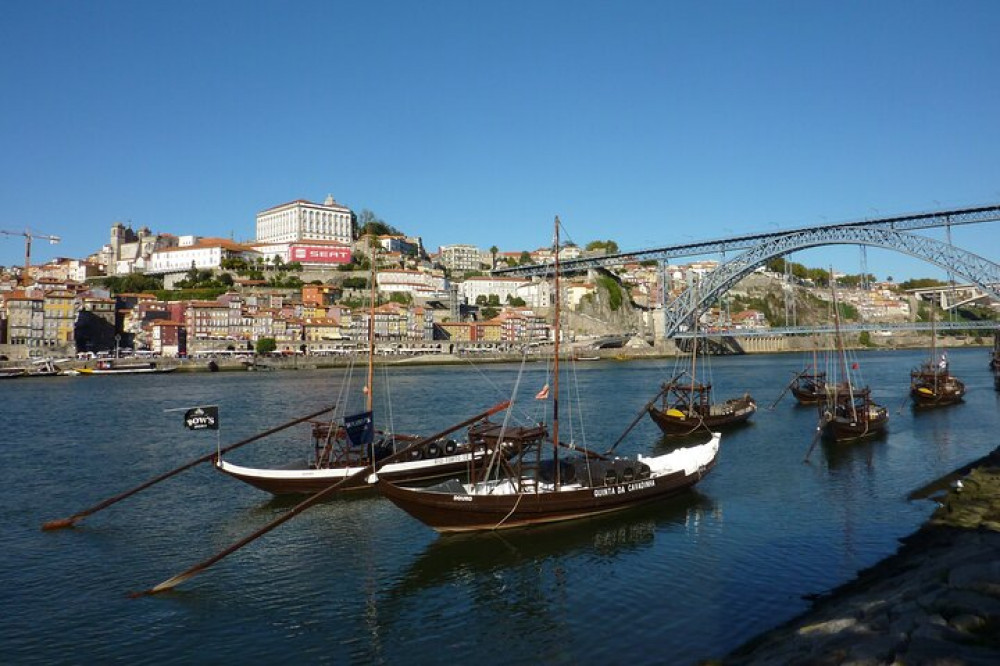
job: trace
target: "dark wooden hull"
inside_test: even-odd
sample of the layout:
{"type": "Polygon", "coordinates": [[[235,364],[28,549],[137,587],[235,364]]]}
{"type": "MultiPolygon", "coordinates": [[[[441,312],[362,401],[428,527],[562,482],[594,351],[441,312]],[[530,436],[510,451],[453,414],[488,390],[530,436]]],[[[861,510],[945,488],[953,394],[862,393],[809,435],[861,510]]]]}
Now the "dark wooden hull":
{"type": "Polygon", "coordinates": [[[910,394],[916,407],[932,407],[952,405],[963,401],[966,390],[964,383],[956,378],[950,376],[942,382],[914,382],[911,386],[910,394]]]}
{"type": "Polygon", "coordinates": [[[827,423],[824,429],[824,434],[827,438],[838,442],[856,440],[876,436],[885,431],[889,419],[887,411],[883,408],[872,405],[873,412],[866,418],[862,417],[855,419],[847,417],[835,417],[827,423]]]}
{"type": "Polygon", "coordinates": [[[649,415],[664,434],[673,435],[686,435],[694,433],[701,429],[707,429],[711,431],[721,430],[745,423],[756,411],[757,407],[751,397],[747,397],[730,400],[720,405],[713,405],[709,414],[704,414],[696,411],[689,416],[679,409],[673,408],[664,410],[651,405],[648,409],[649,415]]]}
{"type": "MultiPolygon", "coordinates": [[[[248,468],[216,461],[216,470],[254,487],[277,496],[290,495],[312,495],[359,472],[365,468],[361,465],[317,469],[304,466],[300,469],[266,469],[248,468]]],[[[378,475],[394,482],[419,483],[453,477],[467,472],[471,456],[466,452],[454,455],[388,465],[385,470],[380,471],[378,475]]],[[[342,490],[353,492],[374,490],[377,478],[367,474],[357,476],[342,486],[342,490]]],[[[477,461],[484,455],[480,452],[475,455],[477,461]]]]}
{"type": "Polygon", "coordinates": [[[439,532],[464,532],[520,528],[535,525],[565,521],[620,511],[676,495],[692,487],[714,466],[718,451],[719,435],[715,434],[710,442],[709,456],[695,468],[654,474],[648,478],[625,481],[616,479],[607,485],[576,486],[559,490],[532,491],[521,493],[472,494],[442,490],[407,488],[383,480],[379,480],[379,490],[395,504],[415,518],[439,532]]]}
{"type": "Polygon", "coordinates": [[[815,405],[825,401],[826,397],[825,389],[803,389],[793,385],[790,390],[793,395],[799,404],[808,405],[815,405]]]}

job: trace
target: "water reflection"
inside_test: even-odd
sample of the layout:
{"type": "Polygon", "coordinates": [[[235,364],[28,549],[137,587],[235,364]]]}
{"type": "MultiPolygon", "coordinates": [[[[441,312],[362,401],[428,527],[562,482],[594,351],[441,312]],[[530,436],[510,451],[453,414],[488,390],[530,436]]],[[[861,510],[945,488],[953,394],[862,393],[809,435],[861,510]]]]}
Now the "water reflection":
{"type": "Polygon", "coordinates": [[[638,550],[651,546],[661,531],[697,530],[704,515],[715,511],[715,504],[710,498],[693,491],[676,498],[619,513],[522,530],[441,536],[431,543],[398,580],[389,596],[407,596],[421,590],[447,584],[456,580],[473,581],[500,571],[517,570],[532,576],[538,573],[538,566],[545,562],[562,562],[581,558],[591,562],[595,560],[611,560],[625,552],[638,550]]]}

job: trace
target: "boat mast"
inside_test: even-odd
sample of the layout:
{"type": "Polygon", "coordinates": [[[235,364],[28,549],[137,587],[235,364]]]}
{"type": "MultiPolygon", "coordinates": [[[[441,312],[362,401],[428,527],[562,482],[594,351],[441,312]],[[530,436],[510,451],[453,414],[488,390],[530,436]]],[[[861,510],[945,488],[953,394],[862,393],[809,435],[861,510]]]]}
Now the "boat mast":
{"type": "MultiPolygon", "coordinates": [[[[832,266],[830,272],[830,282],[834,308],[834,319],[837,348],[843,377],[847,387],[852,413],[853,420],[857,422],[857,414],[854,402],[853,384],[848,373],[848,369],[845,350],[840,326],[839,303],[837,297],[832,266]]],[[[835,396],[836,396],[838,389],[835,389],[835,396]]]]}
{"type": "Polygon", "coordinates": [[[689,395],[688,416],[693,416],[695,399],[696,375],[696,363],[698,348],[698,320],[699,316],[697,308],[693,315],[692,332],[693,330],[692,347],[691,374],[691,387],[689,395]]]}
{"type": "Polygon", "coordinates": [[[369,244],[370,256],[370,306],[368,328],[368,363],[365,389],[366,399],[366,411],[373,411],[373,386],[374,364],[375,338],[376,274],[375,259],[376,261],[375,239],[374,234],[370,232],[369,244]]]}
{"type": "Polygon", "coordinates": [[[554,367],[553,390],[553,455],[555,488],[560,488],[559,449],[559,365],[560,343],[560,296],[559,229],[560,221],[557,215],[554,222],[555,231],[554,236],[554,367]]]}

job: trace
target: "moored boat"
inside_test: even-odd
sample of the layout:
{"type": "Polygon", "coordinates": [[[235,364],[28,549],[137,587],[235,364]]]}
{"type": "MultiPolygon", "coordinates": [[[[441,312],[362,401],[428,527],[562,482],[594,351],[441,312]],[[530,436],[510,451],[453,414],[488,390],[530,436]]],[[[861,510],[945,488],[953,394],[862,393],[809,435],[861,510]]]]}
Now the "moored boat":
{"type": "Polygon", "coordinates": [[[560,342],[559,221],[556,217],[554,248],[555,257],[553,391],[546,386],[534,397],[552,401],[551,455],[543,457],[542,442],[535,440],[517,443],[510,459],[505,461],[495,454],[475,469],[468,483],[455,478],[431,487],[405,487],[385,479],[379,479],[379,490],[400,508],[438,532],[463,532],[506,529],[571,520],[623,510],[681,493],[696,484],[715,465],[722,435],[711,432],[707,442],[656,456],[610,457],[613,446],[604,456],[561,441],[559,437],[559,348],[560,342]],[[574,452],[560,457],[560,448],[572,448],[574,452]]]}
{"type": "Polygon", "coordinates": [[[813,369],[807,369],[797,375],[794,379],[790,387],[791,392],[800,405],[813,405],[818,404],[825,400],[826,394],[826,372],[813,369]]]}
{"type": "Polygon", "coordinates": [[[82,375],[110,375],[167,373],[172,372],[177,369],[174,367],[160,367],[154,362],[143,362],[139,363],[133,362],[118,363],[113,360],[105,359],[97,362],[93,368],[87,367],[78,368],[77,371],[82,375]]]}
{"type": "Polygon", "coordinates": [[[932,407],[956,404],[962,401],[966,391],[965,384],[955,376],[950,374],[946,357],[942,357],[938,363],[928,362],[923,363],[920,367],[911,371],[910,380],[910,394],[916,407],[932,407]]]}
{"type": "Polygon", "coordinates": [[[712,402],[712,384],[687,383],[677,379],[662,386],[662,402],[659,407],[652,405],[648,408],[649,415],[665,435],[690,435],[699,429],[716,430],[745,423],[757,411],[757,405],[749,394],[721,402],[712,402]]]}
{"type": "MultiPolygon", "coordinates": [[[[836,442],[850,441],[879,435],[886,429],[889,419],[888,409],[873,400],[869,386],[861,386],[856,375],[860,365],[856,362],[849,364],[841,330],[839,306],[836,290],[831,283],[837,362],[835,366],[840,373],[839,382],[825,385],[825,398],[819,405],[822,435],[836,442]]],[[[830,272],[831,278],[833,274],[832,268],[830,272]]]]}

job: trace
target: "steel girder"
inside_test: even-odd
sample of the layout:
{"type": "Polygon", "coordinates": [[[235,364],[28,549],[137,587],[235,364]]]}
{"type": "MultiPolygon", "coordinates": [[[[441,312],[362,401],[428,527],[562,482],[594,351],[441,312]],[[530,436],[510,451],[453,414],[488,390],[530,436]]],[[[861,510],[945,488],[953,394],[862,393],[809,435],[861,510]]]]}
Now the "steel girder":
{"type": "Polygon", "coordinates": [[[977,286],[994,299],[1000,300],[996,285],[1000,283],[1000,265],[974,254],[940,241],[883,227],[852,227],[840,226],[814,229],[773,237],[726,262],[710,273],[696,287],[690,287],[666,308],[664,336],[669,338],[691,319],[693,313],[713,301],[756,268],[769,260],[800,250],[824,245],[841,244],[866,245],[894,250],[936,265],[960,276],[977,286]]]}
{"type": "MultiPolygon", "coordinates": [[[[922,213],[850,222],[814,227],[803,227],[770,232],[735,236],[730,238],[701,241],[603,256],[561,262],[561,269],[565,272],[578,272],[598,267],[619,266],[625,263],[646,260],[669,260],[685,257],[709,255],[744,250],[794,234],[817,232],[835,233],[839,230],[866,229],[902,232],[922,229],[953,226],[996,221],[1000,220],[1000,205],[922,213]]],[[[522,276],[526,277],[551,273],[551,265],[545,264],[492,271],[496,275],[522,276]]]]}

